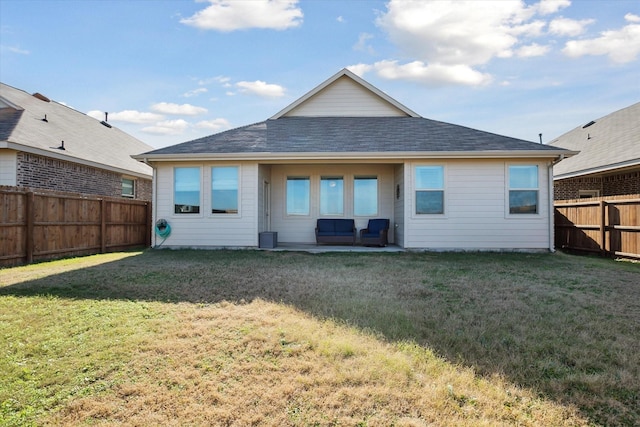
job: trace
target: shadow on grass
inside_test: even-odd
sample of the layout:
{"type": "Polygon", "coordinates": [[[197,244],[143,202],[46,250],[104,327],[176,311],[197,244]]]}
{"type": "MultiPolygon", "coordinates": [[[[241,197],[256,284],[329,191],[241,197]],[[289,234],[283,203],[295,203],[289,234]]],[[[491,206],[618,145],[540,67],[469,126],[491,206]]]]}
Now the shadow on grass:
{"type": "Polygon", "coordinates": [[[640,266],[595,258],[545,254],[421,253],[380,254],[333,253],[318,255],[289,252],[233,251],[167,251],[146,252],[109,263],[48,276],[0,288],[0,295],[27,296],[47,295],[70,299],[157,301],[213,304],[224,301],[241,304],[257,299],[291,305],[317,317],[335,319],[376,333],[390,341],[411,340],[428,347],[450,361],[473,367],[481,375],[501,374],[514,383],[533,389],[550,398],[576,406],[595,423],[610,425],[640,425],[638,334],[640,327],[640,266]]]}

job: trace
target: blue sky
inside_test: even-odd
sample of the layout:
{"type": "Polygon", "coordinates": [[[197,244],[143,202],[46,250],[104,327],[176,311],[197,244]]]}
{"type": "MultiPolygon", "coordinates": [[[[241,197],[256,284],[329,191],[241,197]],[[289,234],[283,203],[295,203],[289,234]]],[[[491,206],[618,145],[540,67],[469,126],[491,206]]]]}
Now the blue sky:
{"type": "Polygon", "coordinates": [[[349,68],[370,83],[424,117],[533,141],[542,133],[545,142],[591,120],[640,101],[640,0],[447,1],[243,0],[83,0],[0,0],[0,81],[31,93],[38,92],[101,120],[109,111],[109,122],[154,147],[162,147],[267,119],[343,68],[349,68]]]}

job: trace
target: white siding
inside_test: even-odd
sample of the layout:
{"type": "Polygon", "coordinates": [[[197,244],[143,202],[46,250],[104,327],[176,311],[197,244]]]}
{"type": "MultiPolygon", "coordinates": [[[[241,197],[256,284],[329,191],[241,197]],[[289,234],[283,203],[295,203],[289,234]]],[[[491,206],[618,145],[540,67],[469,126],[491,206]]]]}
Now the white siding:
{"type": "MultiPolygon", "coordinates": [[[[351,164],[319,165],[274,165],[272,169],[272,208],[271,225],[272,231],[278,232],[278,241],[285,243],[315,243],[315,231],[316,221],[319,216],[319,195],[320,177],[324,175],[344,176],[344,215],[331,217],[353,218],[357,229],[366,228],[369,218],[389,218],[392,224],[394,223],[392,198],[394,197],[393,170],[392,166],[379,164],[351,164]],[[378,201],[379,211],[377,215],[370,217],[353,217],[353,177],[361,175],[376,175],[378,179],[378,201]],[[287,216],[286,211],[286,180],[288,176],[310,176],[311,197],[310,204],[310,216],[287,216]]],[[[393,233],[390,229],[389,237],[393,242],[393,233]]]]}
{"type": "MultiPolygon", "coordinates": [[[[154,218],[167,220],[172,229],[171,234],[161,245],[167,247],[256,247],[258,243],[258,187],[258,167],[256,163],[242,162],[224,163],[161,163],[157,166],[156,183],[156,202],[154,206],[154,218]],[[211,215],[211,166],[239,166],[240,175],[239,204],[239,215],[211,215]],[[201,214],[186,215],[174,214],[173,191],[173,169],[177,166],[183,167],[192,166],[201,167],[201,214]]],[[[163,240],[156,238],[156,245],[160,244],[163,240]]]]}
{"type": "Polygon", "coordinates": [[[405,227],[405,210],[406,188],[404,176],[405,167],[402,165],[397,165],[394,170],[394,185],[395,183],[393,198],[394,213],[395,221],[391,225],[392,229],[389,233],[394,235],[394,240],[396,244],[402,247],[405,243],[404,235],[405,227]]]}
{"type": "Polygon", "coordinates": [[[286,116],[340,116],[359,117],[406,116],[406,114],[391,104],[355,82],[351,79],[343,76],[327,87],[286,114],[286,116]]]}
{"type": "Polygon", "coordinates": [[[0,150],[0,185],[11,186],[16,186],[17,180],[17,153],[12,150],[0,150]]]}
{"type": "Polygon", "coordinates": [[[406,165],[405,176],[409,190],[407,194],[405,220],[405,247],[410,248],[445,249],[485,249],[489,250],[508,249],[546,249],[550,248],[549,235],[549,199],[547,165],[544,161],[518,161],[492,160],[458,161],[439,161],[411,162],[406,165]],[[534,215],[508,215],[507,164],[535,164],[539,166],[539,213],[534,215]],[[421,164],[437,164],[445,166],[445,215],[416,215],[414,205],[415,196],[413,188],[414,167],[421,164]]]}

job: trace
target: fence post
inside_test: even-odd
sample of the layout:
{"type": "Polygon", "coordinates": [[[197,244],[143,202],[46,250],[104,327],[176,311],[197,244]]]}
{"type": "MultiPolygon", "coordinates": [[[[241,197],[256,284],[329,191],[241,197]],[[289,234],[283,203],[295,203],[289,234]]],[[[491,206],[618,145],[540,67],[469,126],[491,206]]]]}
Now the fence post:
{"type": "Polygon", "coordinates": [[[106,239],[107,241],[106,234],[107,234],[106,229],[106,218],[107,208],[106,201],[103,197],[101,200],[101,252],[99,253],[106,253],[106,239]]]}
{"type": "Polygon", "coordinates": [[[33,262],[34,246],[34,233],[35,211],[34,200],[35,202],[35,197],[33,192],[27,192],[26,195],[26,263],[29,264],[33,262]]]}
{"type": "Polygon", "coordinates": [[[145,244],[147,248],[151,247],[152,233],[152,204],[151,202],[147,202],[145,206],[146,206],[146,223],[145,244]]]}
{"type": "Polygon", "coordinates": [[[600,202],[600,211],[599,228],[601,247],[601,254],[606,256],[608,252],[607,247],[608,245],[610,248],[610,242],[607,246],[606,236],[607,228],[607,215],[606,208],[607,210],[607,205],[606,201],[602,200],[600,202]]]}

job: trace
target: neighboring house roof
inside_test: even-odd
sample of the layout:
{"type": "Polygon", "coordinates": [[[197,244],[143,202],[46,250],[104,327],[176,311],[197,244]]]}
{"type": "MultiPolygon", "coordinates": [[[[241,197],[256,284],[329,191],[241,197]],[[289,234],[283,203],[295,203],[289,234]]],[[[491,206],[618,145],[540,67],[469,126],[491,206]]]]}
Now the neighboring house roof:
{"type": "Polygon", "coordinates": [[[107,127],[99,121],[80,112],[51,100],[39,94],[33,95],[0,82],[0,148],[15,150],[82,164],[115,172],[148,179],[152,178],[152,170],[149,166],[134,160],[129,155],[151,150],[153,147],[114,127],[107,127]],[[64,150],[60,148],[63,140],[64,150]]]}
{"type": "Polygon", "coordinates": [[[138,160],[204,159],[209,158],[270,160],[289,159],[382,159],[420,157],[456,157],[467,158],[490,157],[557,157],[574,154],[567,150],[423,118],[350,72],[344,69],[290,105],[268,120],[134,156],[138,160]]]}
{"type": "Polygon", "coordinates": [[[622,168],[640,166],[640,102],[639,102],[578,127],[553,140],[550,145],[579,151],[579,154],[569,159],[564,160],[554,167],[554,179],[560,179],[595,173],[600,173],[622,168]]]}

